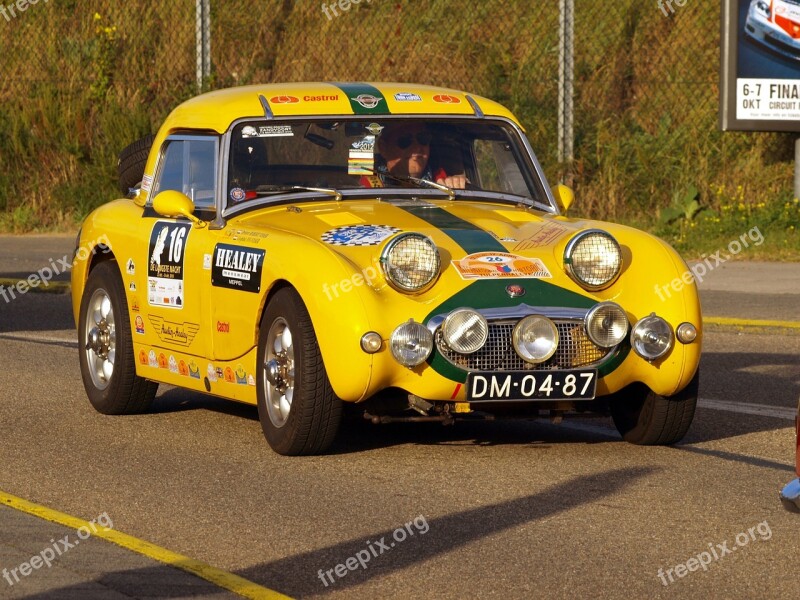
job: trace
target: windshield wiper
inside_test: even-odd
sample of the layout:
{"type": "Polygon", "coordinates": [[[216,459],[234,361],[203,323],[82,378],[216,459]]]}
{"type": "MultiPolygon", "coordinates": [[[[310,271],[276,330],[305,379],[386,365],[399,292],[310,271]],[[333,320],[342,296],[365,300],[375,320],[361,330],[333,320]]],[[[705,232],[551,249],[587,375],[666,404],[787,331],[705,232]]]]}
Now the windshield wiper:
{"type": "Polygon", "coordinates": [[[456,196],[456,192],[454,189],[439,183],[431,181],[427,179],[414,177],[409,175],[396,175],[389,172],[380,171],[366,167],[359,167],[363,170],[371,172],[374,175],[381,176],[385,176],[404,183],[412,183],[418,185],[425,185],[446,193],[447,193],[451,200],[454,200],[456,196]]]}
{"type": "Polygon", "coordinates": [[[326,194],[334,197],[337,202],[342,201],[342,194],[338,190],[331,188],[323,188],[292,185],[284,185],[268,184],[266,185],[261,185],[256,188],[256,193],[261,194],[266,194],[287,192],[296,191],[308,191],[326,194]]]}

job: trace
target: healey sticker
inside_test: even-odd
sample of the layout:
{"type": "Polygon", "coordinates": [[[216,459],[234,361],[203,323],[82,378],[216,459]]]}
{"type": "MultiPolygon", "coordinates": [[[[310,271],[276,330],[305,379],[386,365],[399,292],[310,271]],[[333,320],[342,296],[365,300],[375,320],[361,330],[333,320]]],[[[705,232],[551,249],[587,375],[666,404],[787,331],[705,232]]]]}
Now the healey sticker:
{"type": "Polygon", "coordinates": [[[391,226],[369,225],[357,225],[355,226],[345,226],[334,229],[322,234],[321,239],[325,242],[332,245],[347,246],[367,246],[378,245],[383,241],[401,230],[401,229],[391,226]]]}
{"type": "Polygon", "coordinates": [[[167,343],[184,347],[190,347],[200,327],[197,323],[176,323],[168,321],[159,316],[151,315],[147,315],[156,333],[161,341],[167,343]]]}
{"type": "Polygon", "coordinates": [[[265,255],[265,250],[247,247],[224,244],[216,244],[214,251],[212,270],[212,286],[251,292],[260,292],[261,280],[265,255]]]}
{"type": "Polygon", "coordinates": [[[412,93],[396,93],[394,96],[395,100],[399,102],[421,102],[422,98],[418,94],[412,93]]]}
{"type": "Polygon", "coordinates": [[[148,301],[151,306],[160,306],[181,309],[184,303],[183,290],[185,244],[191,227],[190,224],[159,221],[153,227],[149,246],[148,283],[148,301]]]}
{"type": "Polygon", "coordinates": [[[467,280],[503,278],[551,278],[551,274],[541,260],[537,258],[527,258],[512,254],[496,252],[483,252],[471,254],[460,260],[454,260],[452,263],[462,278],[467,280]]]}

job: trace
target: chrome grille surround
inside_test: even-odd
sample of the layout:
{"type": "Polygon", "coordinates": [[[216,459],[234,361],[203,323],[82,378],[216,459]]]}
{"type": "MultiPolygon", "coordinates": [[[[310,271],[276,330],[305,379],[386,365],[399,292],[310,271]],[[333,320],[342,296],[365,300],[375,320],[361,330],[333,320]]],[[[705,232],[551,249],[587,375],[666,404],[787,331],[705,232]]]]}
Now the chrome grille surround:
{"type": "Polygon", "coordinates": [[[486,342],[482,348],[473,354],[460,354],[448,347],[443,338],[440,325],[444,316],[431,319],[427,326],[434,332],[434,339],[437,351],[450,363],[460,369],[467,371],[522,371],[585,368],[595,366],[615,351],[619,347],[601,348],[593,343],[586,332],[585,323],[586,310],[566,309],[538,309],[522,305],[515,310],[503,309],[482,312],[489,322],[489,334],[486,342]],[[559,331],[559,345],[554,355],[544,363],[532,364],[525,361],[515,351],[512,340],[513,329],[520,319],[529,314],[539,314],[551,318],[559,331]]]}

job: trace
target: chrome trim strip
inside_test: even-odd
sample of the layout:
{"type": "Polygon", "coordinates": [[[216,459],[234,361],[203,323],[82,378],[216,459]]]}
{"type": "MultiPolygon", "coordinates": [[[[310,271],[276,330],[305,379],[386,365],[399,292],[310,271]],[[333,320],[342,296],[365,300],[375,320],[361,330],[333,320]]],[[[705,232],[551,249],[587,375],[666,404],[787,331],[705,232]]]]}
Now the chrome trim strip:
{"type": "MultiPolygon", "coordinates": [[[[508,320],[518,320],[531,315],[541,315],[554,320],[573,320],[583,322],[590,309],[585,309],[558,307],[535,307],[523,303],[514,307],[508,307],[481,309],[477,309],[469,307],[459,307],[453,311],[468,308],[482,315],[489,323],[508,320]]],[[[446,313],[433,316],[426,325],[433,334],[450,313],[446,313]]]]}
{"type": "Polygon", "coordinates": [[[274,119],[274,114],[267,100],[263,94],[259,94],[259,100],[264,110],[265,118],[269,120],[274,119]]]}
{"type": "Polygon", "coordinates": [[[563,261],[565,270],[572,280],[588,291],[599,291],[607,288],[614,284],[621,274],[623,265],[623,258],[620,244],[612,234],[602,229],[597,228],[593,228],[578,232],[569,240],[565,248],[563,261]],[[619,267],[616,274],[607,283],[597,286],[588,284],[580,279],[574,272],[572,268],[572,254],[576,245],[586,236],[599,233],[610,239],[618,247],[620,258],[619,267]]]}
{"type": "Polygon", "coordinates": [[[473,109],[477,118],[484,118],[485,115],[477,103],[472,96],[467,93],[466,98],[473,109]]]}

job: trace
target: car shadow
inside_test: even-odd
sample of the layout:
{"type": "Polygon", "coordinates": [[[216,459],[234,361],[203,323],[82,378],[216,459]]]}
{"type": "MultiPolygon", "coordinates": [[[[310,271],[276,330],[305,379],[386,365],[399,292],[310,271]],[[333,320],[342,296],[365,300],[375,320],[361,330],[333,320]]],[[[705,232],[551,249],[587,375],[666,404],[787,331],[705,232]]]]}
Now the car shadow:
{"type": "MultiPolygon", "coordinates": [[[[296,598],[347,591],[370,581],[384,578],[433,560],[444,561],[455,551],[505,531],[520,528],[619,494],[641,480],[658,475],[662,469],[654,467],[629,467],[607,470],[590,475],[577,477],[518,498],[460,511],[431,519],[422,512],[417,516],[411,514],[407,528],[401,522],[396,529],[376,531],[368,535],[261,563],[239,570],[235,574],[260,585],[296,598]],[[334,567],[358,555],[363,561],[341,578],[335,575],[334,567]]],[[[125,581],[164,581],[164,566],[123,572],[109,572],[93,581],[114,591],[125,581]]],[[[30,598],[65,597],[78,590],[78,586],[67,586],[30,598]]],[[[186,589],[174,589],[174,596],[168,591],[164,597],[185,597],[186,589]]],[[[191,594],[200,597],[212,593],[194,586],[191,594]]],[[[261,535],[268,536],[268,519],[261,535]]]]}

